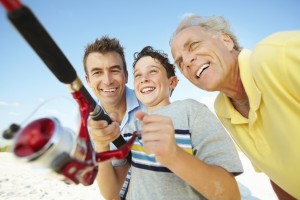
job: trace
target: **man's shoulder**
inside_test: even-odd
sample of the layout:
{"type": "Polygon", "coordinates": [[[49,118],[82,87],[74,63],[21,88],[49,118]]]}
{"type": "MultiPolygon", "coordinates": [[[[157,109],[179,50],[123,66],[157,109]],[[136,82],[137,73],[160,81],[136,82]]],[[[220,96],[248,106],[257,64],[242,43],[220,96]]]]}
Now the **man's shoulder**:
{"type": "Polygon", "coordinates": [[[300,31],[298,30],[294,30],[296,31],[286,31],[278,32],[271,34],[261,41],[259,44],[262,43],[281,43],[289,43],[295,41],[299,41],[300,39],[300,31]]]}

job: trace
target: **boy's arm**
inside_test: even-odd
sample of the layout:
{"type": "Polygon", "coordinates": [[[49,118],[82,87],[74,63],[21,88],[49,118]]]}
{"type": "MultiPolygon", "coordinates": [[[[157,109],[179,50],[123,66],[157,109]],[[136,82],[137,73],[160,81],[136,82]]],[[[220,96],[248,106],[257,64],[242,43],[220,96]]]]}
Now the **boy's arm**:
{"type": "Polygon", "coordinates": [[[171,118],[159,115],[149,115],[137,111],[136,116],[142,123],[142,138],[145,150],[154,154],[158,162],[168,168],[179,177],[208,199],[241,199],[236,180],[233,175],[221,167],[207,164],[196,157],[186,152],[176,144],[175,138],[174,136],[175,132],[172,120],[171,118]]]}
{"type": "Polygon", "coordinates": [[[173,155],[172,162],[168,162],[166,166],[178,176],[189,184],[208,199],[241,199],[237,183],[233,175],[221,167],[207,164],[193,156],[194,155],[189,154],[179,147],[177,145],[176,151],[173,155]]]}

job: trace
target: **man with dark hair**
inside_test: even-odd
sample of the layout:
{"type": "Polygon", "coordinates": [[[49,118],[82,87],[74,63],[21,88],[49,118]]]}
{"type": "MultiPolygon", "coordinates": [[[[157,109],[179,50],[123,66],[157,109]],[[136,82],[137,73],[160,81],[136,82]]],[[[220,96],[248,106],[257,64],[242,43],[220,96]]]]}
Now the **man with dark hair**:
{"type": "MultiPolygon", "coordinates": [[[[86,76],[86,81],[99,101],[106,113],[116,113],[112,116],[114,119],[113,125],[120,126],[121,133],[125,124],[129,123],[135,119],[134,114],[137,110],[143,110],[144,105],[137,99],[133,90],[129,89],[126,85],[128,81],[128,73],[124,53],[124,49],[116,38],[110,38],[106,36],[101,37],[103,38],[97,39],[86,47],[83,59],[83,63],[86,76]]],[[[103,148],[102,141],[97,137],[97,133],[90,132],[90,134],[94,144],[95,151],[102,152],[103,148]]],[[[125,182],[124,181],[124,186],[120,192],[121,199],[125,198],[127,186],[130,176],[130,171],[125,182]]],[[[97,176],[97,181],[98,185],[104,184],[97,176]]],[[[99,168],[99,173],[107,173],[102,171],[99,168]]],[[[115,134],[115,140],[119,135],[120,134],[115,134]]],[[[116,148],[112,144],[110,149],[116,148]]]]}

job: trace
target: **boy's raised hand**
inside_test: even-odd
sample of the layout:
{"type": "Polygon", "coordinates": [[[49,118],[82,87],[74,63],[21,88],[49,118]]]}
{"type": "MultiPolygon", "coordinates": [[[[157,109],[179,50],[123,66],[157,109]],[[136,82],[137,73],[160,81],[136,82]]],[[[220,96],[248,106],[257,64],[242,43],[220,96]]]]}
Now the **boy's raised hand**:
{"type": "Polygon", "coordinates": [[[138,110],[134,115],[141,121],[142,133],[142,140],[144,149],[150,154],[155,154],[157,161],[166,166],[170,165],[174,161],[179,147],[176,143],[175,137],[175,133],[173,123],[170,117],[160,115],[152,114],[147,114],[138,110]]]}

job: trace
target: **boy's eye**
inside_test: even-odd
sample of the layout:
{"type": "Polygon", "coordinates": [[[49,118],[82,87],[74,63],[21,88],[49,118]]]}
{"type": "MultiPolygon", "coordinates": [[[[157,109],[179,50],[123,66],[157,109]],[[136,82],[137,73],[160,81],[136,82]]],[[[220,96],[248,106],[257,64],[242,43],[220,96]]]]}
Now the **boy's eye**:
{"type": "Polygon", "coordinates": [[[150,74],[154,74],[157,73],[157,70],[152,70],[151,69],[150,74]]]}

